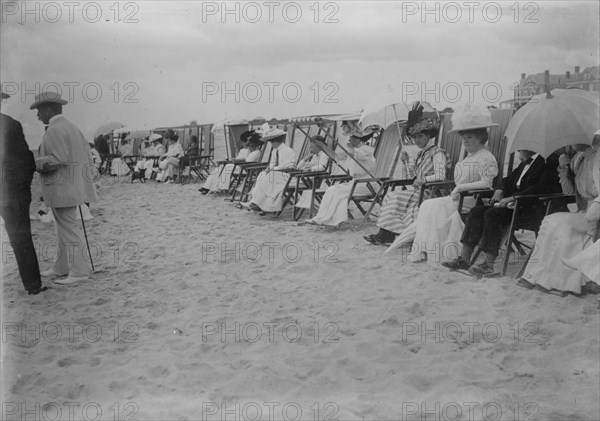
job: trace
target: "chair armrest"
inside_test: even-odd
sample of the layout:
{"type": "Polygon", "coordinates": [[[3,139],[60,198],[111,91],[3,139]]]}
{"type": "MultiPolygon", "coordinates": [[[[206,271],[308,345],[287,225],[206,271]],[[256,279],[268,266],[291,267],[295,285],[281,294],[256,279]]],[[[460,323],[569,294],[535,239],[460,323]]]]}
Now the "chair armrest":
{"type": "Polygon", "coordinates": [[[484,196],[493,196],[494,192],[494,190],[490,189],[473,189],[475,190],[470,190],[462,191],[458,194],[465,196],[483,195],[484,196]]]}
{"type": "Polygon", "coordinates": [[[322,177],[327,176],[330,174],[326,171],[304,171],[296,173],[292,175],[299,177],[322,177]]]}
{"type": "Polygon", "coordinates": [[[264,168],[268,167],[268,163],[248,163],[244,164],[237,164],[240,168],[245,169],[249,169],[264,168]]]}
{"type": "Polygon", "coordinates": [[[446,180],[445,181],[427,182],[422,184],[422,186],[426,188],[429,187],[443,188],[445,187],[450,188],[454,188],[455,186],[455,181],[446,180]]]}
{"type": "Polygon", "coordinates": [[[384,181],[384,185],[389,186],[397,187],[398,186],[404,186],[413,185],[414,183],[414,179],[410,178],[412,179],[388,179],[384,181]]]}
{"type": "Polygon", "coordinates": [[[388,180],[390,178],[388,177],[375,177],[371,178],[368,178],[354,179],[356,183],[360,183],[377,182],[384,182],[388,180]]]}
{"type": "Polygon", "coordinates": [[[281,168],[283,169],[272,170],[275,171],[286,173],[288,173],[292,175],[295,175],[295,173],[299,173],[303,170],[300,170],[296,168],[281,168]]]}
{"type": "Polygon", "coordinates": [[[353,178],[349,175],[344,174],[341,174],[337,175],[331,175],[327,177],[325,177],[326,179],[337,180],[352,180],[353,178]]]}

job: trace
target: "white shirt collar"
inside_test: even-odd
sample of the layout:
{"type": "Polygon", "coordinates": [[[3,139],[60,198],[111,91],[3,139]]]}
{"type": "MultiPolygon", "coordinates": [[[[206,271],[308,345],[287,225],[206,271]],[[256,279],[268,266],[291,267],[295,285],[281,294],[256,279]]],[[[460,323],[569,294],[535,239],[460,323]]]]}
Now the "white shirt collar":
{"type": "Polygon", "coordinates": [[[55,115],[49,119],[49,124],[48,122],[49,126],[51,124],[57,119],[64,116],[61,115],[63,114],[58,114],[56,115],[55,115]]]}

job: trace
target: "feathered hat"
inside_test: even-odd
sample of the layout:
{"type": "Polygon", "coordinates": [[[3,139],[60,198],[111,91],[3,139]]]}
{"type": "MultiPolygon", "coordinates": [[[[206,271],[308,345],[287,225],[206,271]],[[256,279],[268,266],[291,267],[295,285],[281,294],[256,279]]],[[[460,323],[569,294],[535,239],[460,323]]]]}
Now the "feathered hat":
{"type": "Polygon", "coordinates": [[[440,126],[440,120],[439,115],[436,111],[432,109],[425,112],[425,106],[420,102],[418,101],[413,104],[413,108],[408,114],[408,119],[406,124],[407,132],[410,136],[416,135],[422,133],[427,135],[431,138],[437,136],[440,126]]]}
{"type": "Polygon", "coordinates": [[[465,103],[457,108],[454,112],[451,119],[453,129],[448,132],[450,133],[458,131],[464,131],[491,127],[499,125],[492,122],[491,114],[489,109],[485,105],[481,104],[465,103]]]}

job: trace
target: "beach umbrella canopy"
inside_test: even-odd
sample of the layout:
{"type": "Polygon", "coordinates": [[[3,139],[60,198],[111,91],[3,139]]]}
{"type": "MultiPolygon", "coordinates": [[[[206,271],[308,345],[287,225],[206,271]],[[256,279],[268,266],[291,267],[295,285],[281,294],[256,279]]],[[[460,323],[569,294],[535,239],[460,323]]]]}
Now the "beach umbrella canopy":
{"type": "Polygon", "coordinates": [[[144,138],[150,135],[150,131],[148,130],[134,130],[130,131],[125,140],[140,139],[144,138]]]}
{"type": "Polygon", "coordinates": [[[533,151],[545,157],[563,147],[575,144],[591,144],[595,132],[600,128],[600,101],[598,96],[594,93],[578,89],[555,89],[548,93],[533,96],[530,101],[516,112],[510,121],[505,134],[507,138],[509,153],[524,149],[533,151]]]}
{"type": "Polygon", "coordinates": [[[235,125],[248,124],[248,120],[244,119],[240,117],[232,117],[226,118],[221,120],[214,123],[211,131],[214,135],[224,135],[224,125],[235,125]]]}
{"type": "Polygon", "coordinates": [[[391,124],[398,121],[407,120],[410,107],[402,101],[402,92],[398,91],[394,91],[376,96],[368,103],[362,112],[357,126],[362,129],[374,125],[386,128],[391,124]]]}
{"type": "Polygon", "coordinates": [[[121,128],[125,126],[123,123],[117,122],[110,122],[99,127],[96,131],[94,135],[94,138],[98,137],[98,136],[110,133],[115,130],[121,128]]]}

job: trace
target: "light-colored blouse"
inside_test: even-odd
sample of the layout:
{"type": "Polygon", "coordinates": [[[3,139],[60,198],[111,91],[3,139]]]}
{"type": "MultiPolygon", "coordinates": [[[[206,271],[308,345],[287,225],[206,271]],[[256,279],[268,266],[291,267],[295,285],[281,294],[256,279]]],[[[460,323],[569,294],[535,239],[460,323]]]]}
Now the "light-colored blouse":
{"type": "Polygon", "coordinates": [[[354,159],[349,158],[348,170],[350,174],[353,178],[367,178],[371,177],[362,167],[355,162],[355,160],[359,162],[366,170],[373,174],[376,166],[376,163],[374,155],[374,149],[366,144],[363,144],[358,147],[354,148],[354,159]]]}
{"type": "Polygon", "coordinates": [[[239,150],[237,155],[235,159],[238,160],[246,159],[246,158],[250,152],[248,148],[243,148],[239,150]]]}
{"type": "Polygon", "coordinates": [[[594,200],[598,201],[599,193],[594,177],[600,177],[595,170],[596,161],[600,159],[600,155],[594,148],[590,148],[585,151],[576,153],[572,160],[571,167],[575,175],[574,179],[570,178],[564,173],[560,173],[560,181],[563,193],[569,195],[574,195],[577,193],[579,197],[583,202],[578,203],[581,210],[586,210],[594,200]]]}
{"type": "Polygon", "coordinates": [[[467,189],[486,188],[492,188],[494,179],[498,174],[498,167],[496,159],[488,149],[483,148],[472,154],[468,154],[465,158],[457,163],[454,170],[454,181],[457,186],[462,185],[464,189],[468,184],[474,184],[467,189]]]}
{"type": "Polygon", "coordinates": [[[245,158],[244,158],[246,162],[256,162],[259,160],[261,151],[259,150],[254,150],[256,151],[249,152],[245,158]]]}
{"type": "Polygon", "coordinates": [[[329,159],[327,155],[324,151],[320,151],[316,154],[312,154],[301,161],[298,166],[298,169],[306,171],[323,171],[327,167],[329,159]]]}

